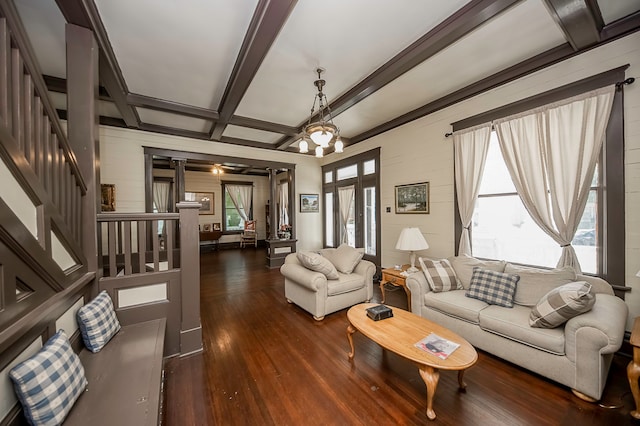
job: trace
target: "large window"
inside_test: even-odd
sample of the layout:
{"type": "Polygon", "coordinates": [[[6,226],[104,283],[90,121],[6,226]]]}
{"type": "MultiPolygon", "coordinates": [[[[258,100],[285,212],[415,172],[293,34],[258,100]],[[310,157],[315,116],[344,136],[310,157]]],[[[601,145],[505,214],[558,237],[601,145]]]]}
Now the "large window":
{"type": "Polygon", "coordinates": [[[253,204],[253,184],[250,182],[238,182],[234,183],[222,182],[223,202],[223,231],[240,231],[244,230],[244,224],[245,220],[253,220],[252,208],[253,204]]]}
{"type": "MultiPolygon", "coordinates": [[[[529,215],[516,191],[500,151],[496,133],[492,131],[490,144],[479,194],[474,211],[472,226],[472,244],[474,256],[495,259],[505,259],[515,262],[540,266],[554,267],[561,255],[562,248],[538,226],[529,215]]],[[[598,272],[597,234],[598,214],[598,174],[596,170],[586,208],[572,244],[576,252],[583,271],[594,274],[598,272]]]]}

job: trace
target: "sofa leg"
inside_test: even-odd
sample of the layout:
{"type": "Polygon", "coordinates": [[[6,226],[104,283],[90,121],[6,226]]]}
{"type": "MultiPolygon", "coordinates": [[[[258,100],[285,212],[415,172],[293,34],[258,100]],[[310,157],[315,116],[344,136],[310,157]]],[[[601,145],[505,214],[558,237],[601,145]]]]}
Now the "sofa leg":
{"type": "Polygon", "coordinates": [[[572,389],[573,394],[584,401],[592,403],[597,402],[597,400],[582,393],[574,389],[572,389]]]}
{"type": "Polygon", "coordinates": [[[323,320],[325,316],[318,317],[314,315],[314,317],[313,315],[314,320],[318,321],[322,321],[323,320]]]}

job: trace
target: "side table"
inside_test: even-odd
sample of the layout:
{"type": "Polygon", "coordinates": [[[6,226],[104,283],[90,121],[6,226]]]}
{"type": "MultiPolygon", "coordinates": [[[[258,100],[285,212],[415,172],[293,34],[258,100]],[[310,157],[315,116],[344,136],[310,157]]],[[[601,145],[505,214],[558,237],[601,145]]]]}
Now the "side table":
{"type": "Polygon", "coordinates": [[[382,296],[382,303],[386,302],[385,301],[385,292],[384,285],[388,283],[394,286],[403,288],[407,296],[407,300],[408,306],[407,310],[411,312],[411,292],[406,285],[406,276],[401,274],[411,266],[408,264],[403,265],[401,271],[394,268],[388,268],[382,270],[382,278],[380,282],[380,288],[382,296]]]}
{"type": "Polygon", "coordinates": [[[628,379],[636,406],[635,410],[630,411],[630,415],[636,419],[640,419],[640,392],[638,380],[640,376],[640,317],[636,317],[634,323],[630,339],[630,343],[633,347],[633,360],[628,363],[627,370],[628,379]]]}

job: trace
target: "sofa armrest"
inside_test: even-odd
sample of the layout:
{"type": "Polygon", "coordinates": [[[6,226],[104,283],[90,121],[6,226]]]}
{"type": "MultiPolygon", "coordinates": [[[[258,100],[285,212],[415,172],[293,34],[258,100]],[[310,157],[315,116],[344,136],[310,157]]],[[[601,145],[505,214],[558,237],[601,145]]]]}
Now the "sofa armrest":
{"type": "Polygon", "coordinates": [[[419,315],[422,310],[422,306],[424,303],[424,297],[427,293],[431,291],[425,276],[423,272],[418,272],[412,274],[407,277],[405,281],[406,285],[411,292],[411,311],[419,315]]]}
{"type": "Polygon", "coordinates": [[[284,262],[280,269],[281,274],[289,281],[295,283],[315,292],[319,291],[322,288],[327,286],[327,279],[325,275],[319,272],[310,270],[298,263],[293,262],[289,263],[284,262]]]}
{"type": "Polygon", "coordinates": [[[596,301],[592,310],[571,319],[565,324],[566,353],[572,361],[576,359],[576,351],[580,351],[590,347],[595,349],[601,354],[613,353],[620,348],[623,340],[626,325],[628,308],[625,302],[616,296],[605,294],[596,294],[596,301]]]}
{"type": "Polygon", "coordinates": [[[352,273],[355,274],[360,275],[365,277],[365,283],[373,283],[373,276],[375,275],[376,269],[375,264],[369,261],[361,260],[353,271],[352,273]]]}

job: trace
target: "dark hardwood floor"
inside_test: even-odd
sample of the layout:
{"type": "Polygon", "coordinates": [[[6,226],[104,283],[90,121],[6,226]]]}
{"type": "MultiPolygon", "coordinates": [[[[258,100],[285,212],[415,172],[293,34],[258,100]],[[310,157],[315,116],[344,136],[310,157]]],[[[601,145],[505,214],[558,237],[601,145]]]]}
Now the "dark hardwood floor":
{"type": "MultiPolygon", "coordinates": [[[[285,301],[284,282],[278,269],[266,269],[264,248],[207,252],[201,256],[201,311],[204,347],[203,353],[183,358],[171,358],[166,363],[166,383],[165,424],[170,425],[409,425],[430,423],[425,414],[426,390],[417,368],[411,363],[383,349],[358,333],[354,335],[355,359],[349,363],[345,310],[329,315],[321,322],[314,321],[309,313],[285,301]]],[[[628,358],[616,355],[605,393],[600,404],[590,404],[575,397],[568,389],[479,350],[479,361],[465,375],[467,392],[459,392],[455,372],[442,371],[434,402],[437,419],[432,423],[446,425],[612,425],[639,424],[628,414],[633,408],[633,399],[627,383],[625,370],[628,358]]],[[[387,304],[407,309],[406,295],[401,291],[387,292],[387,304]]],[[[374,301],[380,301],[380,290],[375,286],[374,301]]]]}

